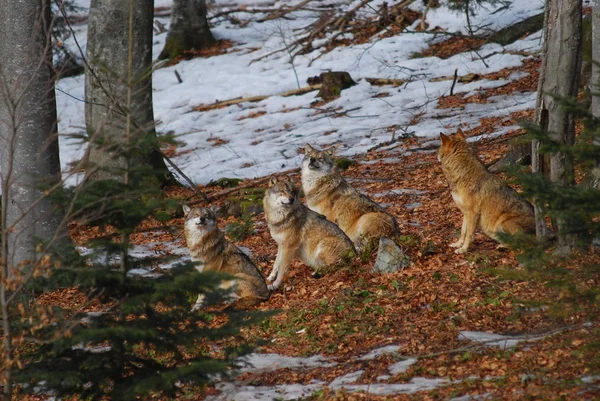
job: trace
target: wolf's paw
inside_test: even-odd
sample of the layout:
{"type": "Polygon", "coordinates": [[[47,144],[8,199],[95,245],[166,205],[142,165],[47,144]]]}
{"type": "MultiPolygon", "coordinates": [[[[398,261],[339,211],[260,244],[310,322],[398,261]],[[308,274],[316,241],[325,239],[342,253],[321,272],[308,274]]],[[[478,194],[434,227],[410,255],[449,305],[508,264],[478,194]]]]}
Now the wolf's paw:
{"type": "Polygon", "coordinates": [[[462,247],[463,243],[463,241],[459,241],[461,240],[457,241],[453,243],[449,244],[449,247],[456,248],[462,247]]]}
{"type": "Polygon", "coordinates": [[[464,247],[460,247],[460,248],[455,250],[455,254],[463,254],[467,252],[467,248],[463,246],[464,247]]]}
{"type": "Polygon", "coordinates": [[[272,272],[266,279],[266,281],[271,282],[273,282],[275,279],[277,275],[276,272],[272,272]]]}

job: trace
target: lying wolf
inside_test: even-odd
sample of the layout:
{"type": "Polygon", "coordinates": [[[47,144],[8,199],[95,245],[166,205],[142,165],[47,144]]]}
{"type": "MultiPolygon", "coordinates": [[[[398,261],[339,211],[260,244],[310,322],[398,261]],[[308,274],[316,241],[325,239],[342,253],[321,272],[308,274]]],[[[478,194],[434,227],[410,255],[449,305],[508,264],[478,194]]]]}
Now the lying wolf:
{"type": "Polygon", "coordinates": [[[326,216],[328,220],[336,223],[354,243],[357,248],[363,248],[367,243],[377,241],[382,237],[392,237],[398,233],[398,226],[395,218],[366,196],[359,193],[342,177],[335,165],[332,150],[319,151],[307,144],[301,170],[302,184],[308,207],[313,210],[326,216]]]}

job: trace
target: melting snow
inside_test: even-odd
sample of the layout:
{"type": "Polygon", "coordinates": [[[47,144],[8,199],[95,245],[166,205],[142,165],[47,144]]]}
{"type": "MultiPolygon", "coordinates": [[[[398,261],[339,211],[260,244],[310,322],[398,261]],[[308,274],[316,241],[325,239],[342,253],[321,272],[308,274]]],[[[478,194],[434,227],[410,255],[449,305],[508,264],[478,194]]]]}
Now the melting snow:
{"type": "Polygon", "coordinates": [[[417,362],[417,359],[411,358],[396,363],[390,366],[389,367],[388,369],[392,375],[397,375],[397,374],[406,372],[410,366],[411,366],[417,362]]]}
{"type": "Polygon", "coordinates": [[[460,339],[464,339],[484,344],[489,347],[513,348],[521,342],[528,341],[535,341],[543,338],[547,336],[547,334],[537,335],[503,335],[483,332],[469,331],[460,331],[458,337],[460,339]]]}
{"type": "Polygon", "coordinates": [[[400,346],[394,345],[390,345],[375,349],[371,351],[365,355],[359,358],[359,360],[371,360],[379,357],[385,354],[397,353],[397,352],[400,348],[400,346]]]}
{"type": "Polygon", "coordinates": [[[300,357],[289,357],[276,354],[258,354],[254,353],[245,357],[241,362],[245,367],[240,370],[243,372],[270,371],[285,368],[289,368],[293,369],[302,368],[330,367],[336,365],[336,363],[329,360],[320,355],[313,356],[304,358],[300,357]]]}

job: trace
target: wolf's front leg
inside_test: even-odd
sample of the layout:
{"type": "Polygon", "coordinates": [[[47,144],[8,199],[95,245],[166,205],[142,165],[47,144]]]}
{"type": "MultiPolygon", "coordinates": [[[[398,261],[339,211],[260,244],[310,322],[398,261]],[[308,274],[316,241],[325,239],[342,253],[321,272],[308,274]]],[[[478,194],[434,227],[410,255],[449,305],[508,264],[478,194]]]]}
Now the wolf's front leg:
{"type": "Polygon", "coordinates": [[[479,215],[474,212],[466,212],[464,216],[466,224],[465,225],[464,242],[462,246],[455,251],[455,253],[460,254],[465,253],[468,249],[469,246],[472,241],[473,236],[478,224],[479,220],[479,215]]]}
{"type": "Polygon", "coordinates": [[[456,242],[449,244],[449,246],[455,248],[459,248],[463,246],[465,240],[466,228],[467,223],[466,214],[463,214],[463,219],[460,236],[458,240],[456,242]]]}
{"type": "Polygon", "coordinates": [[[279,246],[278,247],[277,256],[270,274],[269,275],[266,280],[269,282],[273,282],[277,276],[278,274],[279,266],[281,259],[281,255],[283,247],[279,246]]]}
{"type": "Polygon", "coordinates": [[[273,291],[280,287],[284,276],[288,268],[291,263],[294,256],[294,251],[291,249],[282,245],[279,245],[278,252],[274,268],[277,272],[277,276],[275,280],[272,284],[268,285],[268,290],[273,291]]]}

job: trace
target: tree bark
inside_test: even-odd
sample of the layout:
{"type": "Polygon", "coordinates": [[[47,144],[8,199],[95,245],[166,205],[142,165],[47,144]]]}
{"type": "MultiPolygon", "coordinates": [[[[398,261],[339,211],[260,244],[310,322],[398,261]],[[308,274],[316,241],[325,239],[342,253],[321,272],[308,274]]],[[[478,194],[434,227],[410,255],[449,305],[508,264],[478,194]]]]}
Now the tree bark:
{"type": "Polygon", "coordinates": [[[33,238],[48,239],[53,237],[59,228],[63,215],[44,194],[43,190],[60,182],[60,170],[55,93],[54,88],[50,34],[49,0],[26,2],[16,1],[0,1],[0,13],[5,19],[0,26],[0,74],[0,115],[1,173],[3,189],[3,208],[6,212],[3,229],[9,231],[7,236],[10,252],[7,256],[10,265],[16,266],[24,261],[34,259],[36,254],[33,238]]]}
{"type": "MultiPolygon", "coordinates": [[[[591,104],[591,111],[595,118],[600,118],[600,65],[597,63],[600,62],[600,2],[593,2],[591,21],[592,28],[591,31],[591,76],[590,80],[591,104]]],[[[600,160],[597,160],[595,167],[591,168],[584,177],[582,184],[588,187],[593,188],[600,189],[600,160]]],[[[594,143],[596,146],[600,146],[600,140],[595,140],[594,143]]]]}
{"type": "MultiPolygon", "coordinates": [[[[581,67],[582,23],[581,25],[582,11],[581,3],[565,0],[548,0],[545,12],[544,53],[539,81],[536,110],[536,120],[548,134],[552,141],[566,145],[574,145],[575,133],[575,119],[561,107],[560,100],[554,97],[577,97],[581,67]]],[[[574,166],[572,157],[563,152],[555,152],[548,155],[539,155],[539,144],[535,140],[532,145],[532,172],[543,172],[553,182],[566,187],[574,184],[574,166]]],[[[573,239],[568,233],[568,222],[558,218],[556,222],[559,233],[559,248],[564,252],[569,252],[573,239]]],[[[538,204],[536,208],[537,235],[541,237],[546,234],[542,226],[545,219],[538,204]]]]}
{"type": "Polygon", "coordinates": [[[90,70],[86,72],[85,92],[86,102],[85,112],[88,135],[92,138],[90,152],[90,166],[88,170],[88,176],[94,179],[121,179],[128,166],[148,165],[153,167],[155,176],[163,186],[174,182],[162,157],[155,131],[154,124],[152,90],[152,52],[153,0],[134,0],[133,25],[133,37],[129,39],[130,11],[130,0],[92,0],[89,15],[87,55],[90,70]],[[132,144],[131,140],[146,144],[138,151],[129,154],[123,150],[132,144]],[[133,43],[130,55],[129,48],[130,39],[133,43]],[[133,124],[128,127],[128,117],[133,124]]]}
{"type": "Polygon", "coordinates": [[[60,167],[58,145],[56,107],[53,77],[51,46],[51,17],[49,0],[29,1],[0,1],[0,13],[2,20],[0,27],[0,126],[0,157],[2,192],[2,231],[0,305],[2,310],[3,356],[10,365],[4,367],[3,377],[4,399],[10,399],[12,395],[11,368],[12,350],[8,301],[15,288],[25,283],[46,249],[38,246],[40,242],[51,242],[67,234],[62,211],[51,203],[43,190],[60,184],[60,167]],[[12,274],[18,269],[24,272],[23,276],[12,274]],[[10,277],[20,281],[10,283],[10,277]]]}
{"type": "Polygon", "coordinates": [[[206,0],[174,0],[174,4],[172,9],[170,25],[165,45],[158,59],[174,58],[189,50],[201,50],[210,47],[216,42],[209,28],[207,17],[206,0]]]}

